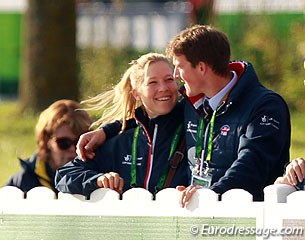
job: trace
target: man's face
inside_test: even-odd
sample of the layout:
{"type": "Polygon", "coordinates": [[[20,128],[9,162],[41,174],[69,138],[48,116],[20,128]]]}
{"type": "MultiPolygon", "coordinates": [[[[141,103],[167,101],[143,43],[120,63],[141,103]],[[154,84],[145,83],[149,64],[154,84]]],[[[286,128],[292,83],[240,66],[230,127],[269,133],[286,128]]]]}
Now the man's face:
{"type": "Polygon", "coordinates": [[[201,93],[201,81],[202,75],[201,73],[198,64],[196,67],[192,67],[191,63],[188,61],[184,55],[180,55],[178,56],[174,56],[173,59],[173,63],[175,67],[174,72],[174,77],[180,79],[184,82],[184,84],[186,91],[187,96],[191,97],[197,95],[201,93]]]}

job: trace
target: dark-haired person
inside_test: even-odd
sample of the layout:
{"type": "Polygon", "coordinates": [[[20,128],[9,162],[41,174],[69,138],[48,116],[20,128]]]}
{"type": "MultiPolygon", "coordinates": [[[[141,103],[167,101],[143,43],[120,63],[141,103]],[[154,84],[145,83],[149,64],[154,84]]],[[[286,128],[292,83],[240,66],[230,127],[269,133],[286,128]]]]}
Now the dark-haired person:
{"type": "MultiPolygon", "coordinates": [[[[251,63],[244,61],[230,61],[230,44],[226,35],[213,27],[206,25],[195,25],[180,32],[171,40],[166,49],[167,54],[172,58],[175,69],[175,76],[183,80],[187,98],[200,94],[204,94],[203,105],[203,111],[208,104],[212,111],[204,111],[204,117],[200,117],[197,121],[192,118],[185,118],[185,122],[191,126],[186,132],[186,136],[194,139],[193,147],[189,146],[189,150],[194,152],[193,156],[201,162],[203,177],[210,176],[211,182],[210,189],[219,194],[235,188],[244,189],[253,195],[254,200],[263,200],[263,189],[274,182],[277,177],[282,174],[284,166],[289,160],[290,136],[291,132],[289,108],[281,96],[263,86],[260,82],[251,63]],[[205,127],[200,130],[201,121],[205,127]]],[[[183,207],[189,200],[196,188],[192,185],[182,191],[181,203],[183,207]]]]}
{"type": "Polygon", "coordinates": [[[82,107],[78,102],[64,99],[56,101],[52,104],[40,114],[35,130],[37,146],[37,152],[32,155],[28,160],[20,160],[22,171],[12,176],[6,184],[8,186],[15,186],[26,192],[37,186],[44,186],[49,188],[56,192],[54,181],[55,171],[62,166],[76,157],[76,144],[80,135],[88,131],[92,122],[87,112],[83,110],[78,110],[82,107]]]}

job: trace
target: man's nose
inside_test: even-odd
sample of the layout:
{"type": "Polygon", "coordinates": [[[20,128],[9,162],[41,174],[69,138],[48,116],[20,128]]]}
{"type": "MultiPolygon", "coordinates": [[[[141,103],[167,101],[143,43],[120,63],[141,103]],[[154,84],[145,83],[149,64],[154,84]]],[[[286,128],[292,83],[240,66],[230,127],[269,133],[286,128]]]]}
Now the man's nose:
{"type": "Polygon", "coordinates": [[[180,78],[180,73],[179,68],[178,70],[175,66],[174,73],[174,77],[176,78],[180,78]]]}

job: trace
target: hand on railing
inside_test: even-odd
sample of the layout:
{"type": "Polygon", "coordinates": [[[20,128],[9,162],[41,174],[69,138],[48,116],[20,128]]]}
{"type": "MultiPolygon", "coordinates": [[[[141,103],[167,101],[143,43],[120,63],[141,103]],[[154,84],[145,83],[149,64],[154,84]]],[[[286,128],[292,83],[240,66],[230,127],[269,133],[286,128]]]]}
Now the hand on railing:
{"type": "Polygon", "coordinates": [[[101,188],[108,188],[116,191],[121,194],[123,192],[124,182],[123,178],[117,173],[115,172],[110,172],[100,176],[97,180],[97,185],[101,188]]]}

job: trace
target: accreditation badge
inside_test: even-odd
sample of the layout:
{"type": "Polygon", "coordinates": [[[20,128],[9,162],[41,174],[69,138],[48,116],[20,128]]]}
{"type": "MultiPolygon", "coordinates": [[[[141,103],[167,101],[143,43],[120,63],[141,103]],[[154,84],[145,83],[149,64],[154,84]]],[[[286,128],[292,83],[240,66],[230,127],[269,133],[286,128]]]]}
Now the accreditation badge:
{"type": "Polygon", "coordinates": [[[211,185],[212,178],[211,174],[207,173],[208,174],[203,174],[202,176],[196,175],[198,174],[193,174],[192,177],[192,185],[193,185],[200,188],[209,188],[211,185]]]}

